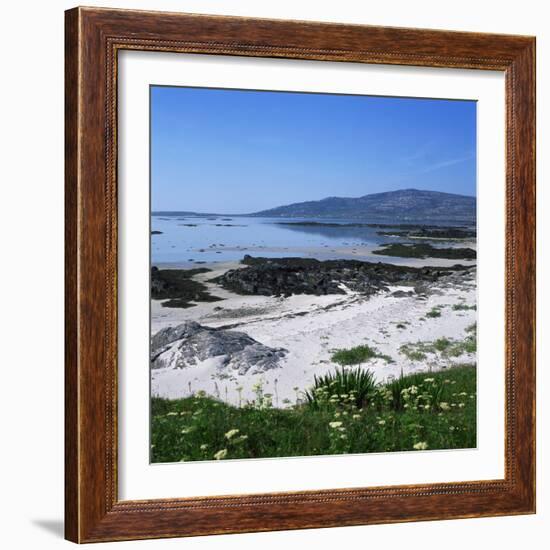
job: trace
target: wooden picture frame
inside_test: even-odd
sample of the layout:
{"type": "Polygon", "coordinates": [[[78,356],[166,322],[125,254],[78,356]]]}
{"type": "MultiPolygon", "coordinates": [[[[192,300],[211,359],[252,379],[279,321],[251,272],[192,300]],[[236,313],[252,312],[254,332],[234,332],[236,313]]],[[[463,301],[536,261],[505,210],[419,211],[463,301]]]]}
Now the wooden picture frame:
{"type": "Polygon", "coordinates": [[[89,8],[75,8],[66,12],[66,170],[66,391],[65,396],[66,478],[65,517],[67,538],[75,543],[368,524],[535,513],[535,41],[534,37],[226,17],[89,8]],[[360,63],[462,68],[502,71],[506,78],[506,345],[505,478],[467,482],[261,494],[119,502],[117,490],[117,53],[124,49],[173,52],[356,62],[360,63]]]}

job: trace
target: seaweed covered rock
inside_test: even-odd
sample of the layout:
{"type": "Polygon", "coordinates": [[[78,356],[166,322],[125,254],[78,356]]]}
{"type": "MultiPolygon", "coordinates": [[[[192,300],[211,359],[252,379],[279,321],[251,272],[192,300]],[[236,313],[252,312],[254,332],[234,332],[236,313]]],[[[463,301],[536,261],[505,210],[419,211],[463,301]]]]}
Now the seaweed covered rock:
{"type": "Polygon", "coordinates": [[[393,256],[407,258],[438,258],[449,259],[472,260],[476,260],[476,251],[471,248],[445,247],[435,247],[426,243],[415,244],[403,243],[388,243],[380,245],[381,248],[373,251],[373,254],[389,256],[393,256]]]}
{"type": "Polygon", "coordinates": [[[168,300],[161,304],[165,307],[180,307],[182,308],[191,307],[195,304],[189,302],[210,302],[222,300],[221,298],[211,295],[207,290],[206,285],[194,280],[193,276],[211,271],[206,268],[186,269],[163,269],[153,266],[151,270],[151,298],[159,300],[168,300]]]}
{"type": "Polygon", "coordinates": [[[350,291],[358,292],[365,295],[371,295],[392,285],[406,285],[413,286],[420,282],[433,283],[441,277],[453,272],[467,270],[468,267],[458,265],[451,267],[428,267],[416,268],[391,264],[366,262],[355,260],[331,260],[323,261],[307,258],[281,258],[271,259],[246,255],[242,261],[247,267],[228,271],[212,281],[231,291],[244,295],[289,296],[293,294],[309,294],[313,295],[344,294],[350,291]]]}

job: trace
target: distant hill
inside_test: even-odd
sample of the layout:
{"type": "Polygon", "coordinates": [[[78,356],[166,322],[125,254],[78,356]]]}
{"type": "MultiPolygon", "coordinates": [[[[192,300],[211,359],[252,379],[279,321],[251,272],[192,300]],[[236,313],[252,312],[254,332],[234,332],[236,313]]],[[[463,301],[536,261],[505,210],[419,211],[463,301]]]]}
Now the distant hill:
{"type": "Polygon", "coordinates": [[[298,218],[302,217],[323,219],[332,218],[360,219],[364,220],[389,219],[393,221],[404,220],[421,221],[438,220],[474,222],[476,218],[476,198],[471,196],[413,189],[395,191],[371,194],[356,198],[342,197],[329,197],[321,200],[296,203],[248,214],[206,213],[187,211],[156,211],[151,214],[158,216],[218,217],[229,216],[236,216],[298,218]]]}
{"type": "Polygon", "coordinates": [[[266,217],[302,217],[325,218],[369,219],[422,220],[449,220],[476,221],[476,197],[448,193],[411,189],[395,191],[371,194],[356,198],[338,197],[330,197],[320,200],[295,203],[253,213],[251,216],[266,217]]]}

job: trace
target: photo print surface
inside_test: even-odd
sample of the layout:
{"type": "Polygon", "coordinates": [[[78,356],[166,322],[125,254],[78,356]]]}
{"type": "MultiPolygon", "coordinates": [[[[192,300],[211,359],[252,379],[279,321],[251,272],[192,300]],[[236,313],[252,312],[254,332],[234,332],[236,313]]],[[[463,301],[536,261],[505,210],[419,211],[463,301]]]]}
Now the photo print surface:
{"type": "Polygon", "coordinates": [[[150,86],[151,237],[150,460],[155,463],[476,448],[476,360],[477,338],[476,263],[476,101],[159,86],[150,86]]]}

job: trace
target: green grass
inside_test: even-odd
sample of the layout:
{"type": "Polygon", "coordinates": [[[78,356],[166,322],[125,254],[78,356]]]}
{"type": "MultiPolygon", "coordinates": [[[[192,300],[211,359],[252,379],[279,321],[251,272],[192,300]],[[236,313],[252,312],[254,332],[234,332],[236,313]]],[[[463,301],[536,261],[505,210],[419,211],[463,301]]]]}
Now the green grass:
{"type": "Polygon", "coordinates": [[[458,340],[443,337],[433,341],[425,342],[420,341],[418,342],[403,344],[399,349],[399,353],[405,356],[412,361],[421,361],[427,359],[430,354],[442,358],[453,358],[458,357],[466,353],[475,353],[477,350],[477,325],[474,323],[465,329],[466,335],[464,339],[458,340]]]}
{"type": "Polygon", "coordinates": [[[339,365],[346,366],[358,365],[376,358],[384,359],[387,362],[393,362],[392,358],[387,355],[381,354],[377,349],[367,345],[362,345],[351,348],[337,350],[331,355],[331,360],[339,365]]]}
{"type": "Polygon", "coordinates": [[[434,341],[433,345],[436,351],[443,352],[448,349],[452,342],[447,338],[443,337],[434,341]]]}
{"type": "Polygon", "coordinates": [[[452,307],[453,310],[458,311],[476,310],[478,306],[474,305],[469,305],[461,303],[459,304],[454,304],[452,307]]]}
{"type": "MultiPolygon", "coordinates": [[[[151,402],[152,409],[151,428],[152,437],[151,456],[152,462],[166,462],[222,459],[256,458],[398,451],[421,449],[450,449],[475,447],[476,441],[476,368],[470,364],[435,373],[413,374],[369,389],[360,406],[351,388],[346,394],[344,379],[340,380],[342,393],[332,393],[331,383],[338,377],[324,380],[328,383],[327,392],[318,392],[315,403],[303,402],[286,409],[273,409],[258,391],[258,399],[241,407],[230,406],[204,394],[176,400],[153,398],[151,402]]],[[[325,387],[319,377],[317,388],[325,387]]]]}
{"type": "Polygon", "coordinates": [[[430,354],[444,358],[449,358],[458,357],[466,353],[475,353],[477,349],[477,344],[475,336],[469,335],[462,340],[456,340],[443,338],[429,342],[419,342],[403,344],[398,351],[412,361],[421,361],[426,359],[430,354]]]}
{"type": "Polygon", "coordinates": [[[439,308],[435,307],[434,306],[431,310],[426,313],[426,317],[430,318],[434,318],[441,317],[441,312],[439,308]]]}

